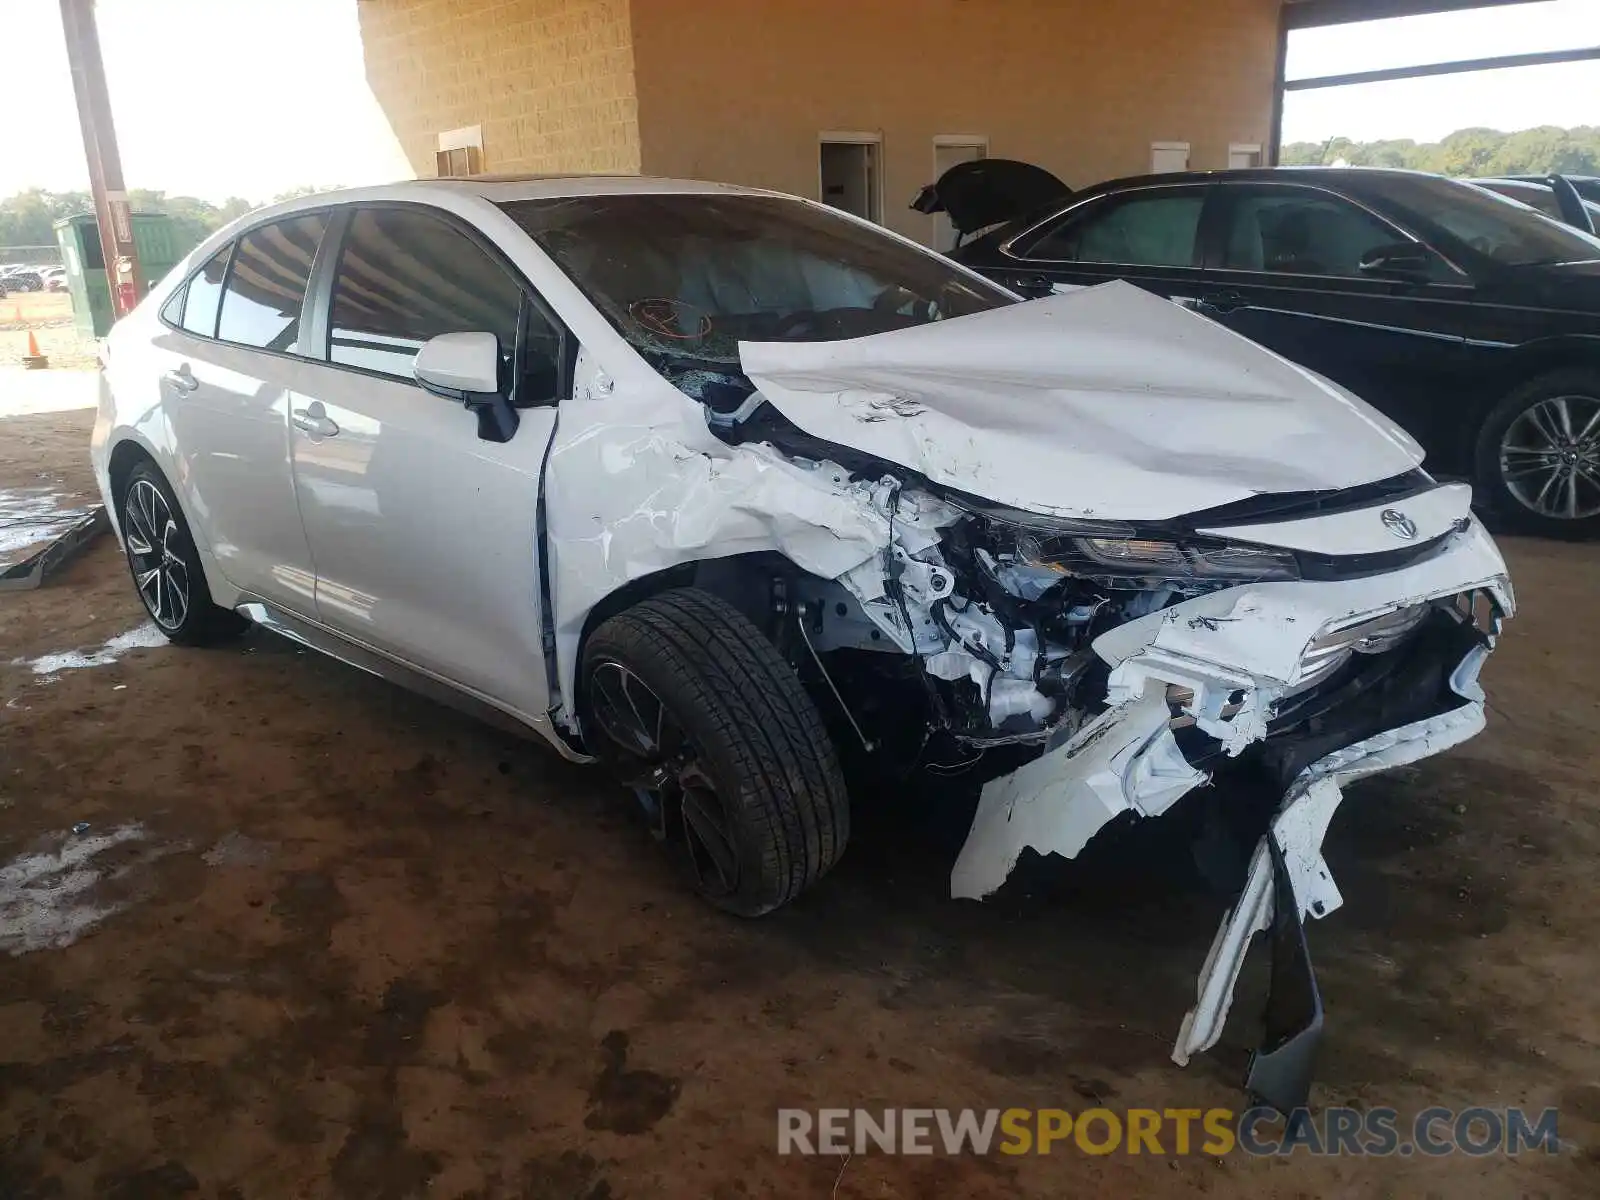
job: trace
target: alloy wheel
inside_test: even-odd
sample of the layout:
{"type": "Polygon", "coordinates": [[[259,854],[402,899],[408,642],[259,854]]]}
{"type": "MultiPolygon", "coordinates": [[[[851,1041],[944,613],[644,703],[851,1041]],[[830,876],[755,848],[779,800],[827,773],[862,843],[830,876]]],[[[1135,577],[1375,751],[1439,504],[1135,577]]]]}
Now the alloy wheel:
{"type": "Polygon", "coordinates": [[[1562,396],[1543,399],[1523,411],[1509,426],[1501,441],[1500,471],[1507,490],[1524,506],[1541,516],[1564,520],[1578,520],[1600,515],[1600,398],[1585,396],[1562,396]]]}
{"type": "Polygon", "coordinates": [[[180,541],[179,529],[167,501],[158,488],[147,479],[137,479],[129,490],[124,507],[124,533],[127,551],[138,590],[150,616],[164,631],[174,631],[183,624],[190,607],[190,566],[178,552],[180,541]]]}
{"type": "Polygon", "coordinates": [[[681,725],[655,692],[624,664],[604,658],[593,667],[589,677],[591,714],[606,736],[624,756],[624,782],[634,790],[651,814],[675,821],[689,866],[700,891],[713,898],[736,894],[740,879],[739,856],[728,811],[708,774],[701,768],[696,750],[681,725]]]}

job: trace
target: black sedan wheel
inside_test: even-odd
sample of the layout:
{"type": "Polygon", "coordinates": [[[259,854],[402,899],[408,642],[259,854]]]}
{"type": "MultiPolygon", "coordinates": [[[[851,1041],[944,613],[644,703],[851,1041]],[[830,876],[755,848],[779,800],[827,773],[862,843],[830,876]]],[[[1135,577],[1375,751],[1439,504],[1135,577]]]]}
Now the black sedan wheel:
{"type": "Polygon", "coordinates": [[[681,589],[657,595],[605,621],[589,638],[582,657],[580,699],[586,741],[619,779],[638,793],[676,850],[696,891],[711,903],[738,915],[758,916],[793,899],[835,864],[848,838],[848,801],[839,765],[819,713],[787,662],[746,617],[722,600],[698,589],[681,589]]]}
{"type": "Polygon", "coordinates": [[[1600,536],[1600,374],[1583,370],[1554,372],[1515,392],[1492,411],[1480,435],[1478,451],[1479,481],[1495,508],[1513,524],[1530,532],[1577,538],[1600,536]]]}
{"type": "Polygon", "coordinates": [[[189,528],[166,480],[150,462],[136,465],[126,478],[119,514],[127,559],[136,588],[148,614],[170,641],[183,644],[207,644],[237,633],[246,625],[242,618],[213,604],[189,528]]]}

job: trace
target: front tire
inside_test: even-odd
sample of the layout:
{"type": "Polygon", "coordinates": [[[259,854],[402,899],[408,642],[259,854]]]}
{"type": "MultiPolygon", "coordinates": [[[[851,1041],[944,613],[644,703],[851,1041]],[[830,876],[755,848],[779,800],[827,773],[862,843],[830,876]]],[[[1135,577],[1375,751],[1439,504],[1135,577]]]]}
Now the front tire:
{"type": "Polygon", "coordinates": [[[1489,506],[1517,530],[1561,538],[1584,539],[1600,537],[1600,371],[1579,368],[1556,371],[1540,377],[1511,393],[1490,412],[1479,434],[1476,456],[1476,479],[1489,506]]]}
{"type": "Polygon", "coordinates": [[[125,553],[137,592],[149,616],[171,642],[186,645],[209,645],[236,635],[248,624],[242,617],[213,603],[189,527],[167,481],[153,464],[147,461],[135,465],[124,481],[120,513],[125,553]]]}
{"type": "Polygon", "coordinates": [[[848,796],[834,749],[814,704],[773,644],[742,613],[711,593],[688,587],[659,594],[603,622],[587,640],[580,670],[580,702],[586,736],[594,752],[659,815],[670,842],[682,857],[695,888],[710,903],[741,916],[755,917],[788,903],[821,877],[842,855],[849,833],[848,796]]]}

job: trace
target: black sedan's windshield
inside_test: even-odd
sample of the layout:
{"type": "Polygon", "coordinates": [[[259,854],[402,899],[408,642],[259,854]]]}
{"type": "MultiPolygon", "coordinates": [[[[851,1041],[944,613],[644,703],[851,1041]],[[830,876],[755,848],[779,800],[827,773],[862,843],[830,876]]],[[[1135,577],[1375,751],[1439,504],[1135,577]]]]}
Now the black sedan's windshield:
{"type": "Polygon", "coordinates": [[[779,197],[727,194],[634,194],[512,201],[501,206],[576,283],[637,351],[690,395],[703,400],[708,381],[738,381],[739,341],[815,341],[857,337],[974,313],[1012,303],[1010,295],[935,256],[815,206],[779,197]]]}
{"type": "Polygon", "coordinates": [[[1489,190],[1454,180],[1424,175],[1395,173],[1384,178],[1381,190],[1385,197],[1408,211],[1413,224],[1432,224],[1476,251],[1505,266],[1525,266],[1600,259],[1600,240],[1538,213],[1489,190]]]}

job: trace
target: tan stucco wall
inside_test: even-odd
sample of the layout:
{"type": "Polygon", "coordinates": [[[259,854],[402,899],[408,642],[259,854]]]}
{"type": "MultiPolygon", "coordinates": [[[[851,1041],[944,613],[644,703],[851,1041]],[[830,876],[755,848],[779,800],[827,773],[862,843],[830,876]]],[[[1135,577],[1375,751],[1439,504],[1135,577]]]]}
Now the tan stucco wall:
{"type": "Polygon", "coordinates": [[[636,172],[641,167],[628,0],[357,0],[368,80],[418,176],[433,176],[438,133],[481,124],[484,168],[492,172],[636,172]]]}
{"type": "Polygon", "coordinates": [[[1149,169],[1151,141],[1190,141],[1194,169],[1226,167],[1229,144],[1269,142],[1280,4],[1274,0],[631,0],[643,172],[749,183],[815,196],[819,190],[817,136],[823,130],[882,132],[885,223],[921,239],[931,234],[931,220],[906,209],[932,172],[935,135],[987,134],[990,156],[1019,158],[1045,165],[1075,187],[1149,169]]]}
{"type": "Polygon", "coordinates": [[[888,225],[920,238],[930,237],[932,220],[908,211],[910,199],[933,176],[936,135],[986,135],[990,156],[1021,158],[1047,166],[1075,187],[1149,169],[1151,141],[1187,141],[1195,168],[1225,167],[1229,143],[1268,143],[1280,0],[357,0],[369,79],[418,175],[432,175],[439,132],[482,124],[486,171],[631,171],[758,184],[816,197],[820,131],[877,132],[883,139],[883,212],[888,225]]]}

